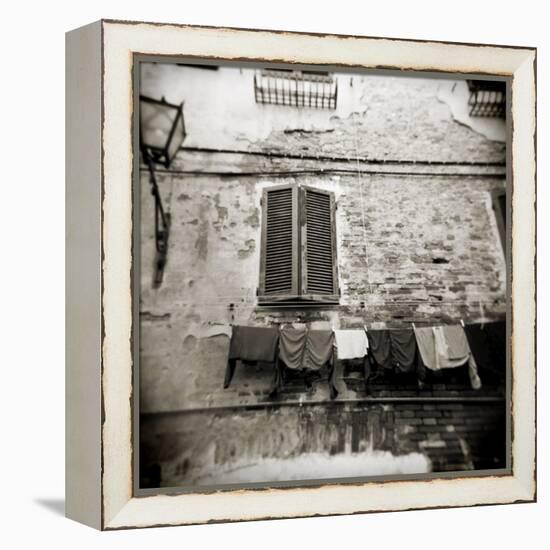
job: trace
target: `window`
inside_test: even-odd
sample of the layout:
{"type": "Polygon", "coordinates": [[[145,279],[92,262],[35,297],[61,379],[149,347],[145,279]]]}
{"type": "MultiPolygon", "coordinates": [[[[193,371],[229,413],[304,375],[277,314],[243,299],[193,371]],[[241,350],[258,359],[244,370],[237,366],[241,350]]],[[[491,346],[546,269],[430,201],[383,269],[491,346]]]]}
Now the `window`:
{"type": "Polygon", "coordinates": [[[506,83],[502,81],[494,81],[468,80],[467,82],[470,93],[468,102],[470,110],[469,111],[470,116],[481,117],[494,117],[505,118],[506,96],[506,83]]]}
{"type": "Polygon", "coordinates": [[[291,302],[338,303],[339,297],[336,254],[335,208],[334,193],[303,186],[279,186],[263,190],[262,207],[262,239],[259,296],[259,303],[286,303],[291,302]]]}
{"type": "Polygon", "coordinates": [[[507,211],[506,204],[506,190],[495,190],[492,194],[492,198],[493,210],[495,211],[495,215],[498,229],[500,236],[502,246],[505,251],[506,249],[506,227],[507,219],[506,215],[507,211]]]}
{"type": "Polygon", "coordinates": [[[328,73],[320,71],[295,71],[276,69],[258,71],[254,77],[254,87],[256,103],[323,109],[335,109],[337,102],[337,80],[328,73]]]}

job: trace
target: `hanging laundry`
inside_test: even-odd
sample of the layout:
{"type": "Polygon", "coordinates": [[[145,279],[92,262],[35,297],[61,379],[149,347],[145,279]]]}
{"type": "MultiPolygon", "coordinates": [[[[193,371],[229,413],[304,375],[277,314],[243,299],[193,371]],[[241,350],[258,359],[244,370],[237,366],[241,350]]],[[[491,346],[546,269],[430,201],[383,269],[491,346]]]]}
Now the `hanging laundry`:
{"type": "Polygon", "coordinates": [[[416,341],[414,333],[412,329],[383,329],[381,330],[371,330],[367,331],[369,346],[369,350],[375,362],[380,366],[384,368],[391,368],[395,367],[399,372],[413,372],[415,369],[416,347],[416,341]]]}
{"type": "Polygon", "coordinates": [[[481,386],[481,381],[479,377],[477,365],[469,347],[468,342],[462,325],[447,325],[438,327],[424,328],[414,328],[415,337],[416,337],[419,351],[426,368],[436,371],[442,369],[459,367],[468,364],[470,381],[473,388],[478,390],[481,386]]]}
{"type": "Polygon", "coordinates": [[[423,363],[426,368],[432,370],[436,370],[436,365],[435,342],[432,327],[414,327],[414,333],[419,353],[423,363]]]}
{"type": "Polygon", "coordinates": [[[399,372],[413,372],[415,369],[415,361],[417,350],[415,335],[412,329],[389,330],[391,346],[392,363],[399,372]]]}
{"type": "Polygon", "coordinates": [[[366,356],[368,352],[368,339],[366,333],[363,329],[347,329],[345,330],[335,330],[335,345],[338,359],[343,360],[362,358],[366,356]]]}
{"type": "Polygon", "coordinates": [[[481,389],[481,381],[478,372],[478,368],[474,357],[469,347],[464,328],[460,325],[446,325],[441,327],[435,327],[434,332],[436,352],[436,360],[442,368],[449,368],[462,365],[467,362],[469,371],[470,382],[473,389],[481,389]]]}
{"type": "Polygon", "coordinates": [[[333,351],[334,335],[333,331],[329,330],[309,330],[307,334],[305,351],[302,364],[304,369],[313,370],[319,370],[327,363],[331,360],[333,351]]]}
{"type": "Polygon", "coordinates": [[[435,357],[436,363],[435,370],[439,370],[445,368],[454,368],[464,365],[468,360],[470,352],[464,332],[460,325],[453,325],[449,326],[443,326],[433,327],[434,340],[435,344],[435,357]]]}
{"type": "Polygon", "coordinates": [[[279,337],[279,332],[276,328],[262,327],[233,326],[229,355],[229,359],[237,359],[251,361],[273,362],[276,356],[279,337]]]}
{"type": "Polygon", "coordinates": [[[330,398],[334,399],[338,394],[335,384],[335,363],[333,359],[334,343],[334,334],[332,330],[310,330],[307,335],[303,364],[304,368],[308,371],[319,371],[323,366],[328,364],[328,381],[330,393],[330,398]]]}
{"type": "Polygon", "coordinates": [[[234,374],[237,360],[245,361],[275,362],[277,356],[279,337],[279,332],[276,328],[266,327],[256,327],[234,326],[232,332],[229,353],[224,382],[224,388],[227,388],[230,384],[234,374]]]}
{"type": "Polygon", "coordinates": [[[285,364],[287,368],[295,370],[302,368],[303,357],[305,350],[307,335],[307,329],[305,328],[284,327],[280,330],[279,351],[280,358],[285,364]]]}
{"type": "MultiPolygon", "coordinates": [[[[304,326],[298,328],[294,327],[285,327],[280,330],[279,351],[280,360],[289,370],[301,370],[309,381],[308,376],[318,376],[318,372],[326,365],[328,365],[328,380],[331,400],[335,398],[338,393],[335,384],[335,367],[333,359],[334,341],[334,334],[332,330],[307,330],[304,326]]],[[[277,369],[275,392],[283,388],[285,375],[280,363],[277,369]]]]}
{"type": "Polygon", "coordinates": [[[391,343],[389,332],[386,328],[381,330],[368,330],[367,333],[369,346],[369,350],[376,363],[380,366],[386,368],[392,368],[391,343]]]}

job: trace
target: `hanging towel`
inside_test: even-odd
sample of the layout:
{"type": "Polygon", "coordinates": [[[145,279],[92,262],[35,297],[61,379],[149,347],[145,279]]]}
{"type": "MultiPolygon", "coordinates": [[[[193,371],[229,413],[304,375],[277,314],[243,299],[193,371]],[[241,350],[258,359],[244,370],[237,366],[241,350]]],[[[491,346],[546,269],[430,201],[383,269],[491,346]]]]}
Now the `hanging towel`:
{"type": "Polygon", "coordinates": [[[376,363],[380,366],[386,368],[391,368],[391,343],[389,331],[385,329],[380,330],[368,330],[367,333],[369,349],[376,363]]]}
{"type": "Polygon", "coordinates": [[[415,360],[417,347],[414,332],[412,329],[400,329],[398,330],[390,330],[389,332],[391,345],[391,352],[392,362],[399,372],[413,372],[415,369],[415,360]]]}
{"type": "Polygon", "coordinates": [[[431,327],[414,327],[414,333],[419,353],[423,363],[426,368],[432,370],[436,370],[436,359],[434,333],[431,327]]]}
{"type": "Polygon", "coordinates": [[[333,351],[334,335],[333,331],[329,330],[309,330],[307,334],[305,350],[303,358],[302,367],[306,369],[315,371],[319,370],[327,363],[331,360],[333,351]]]}
{"type": "Polygon", "coordinates": [[[344,360],[349,359],[363,358],[368,353],[368,341],[367,336],[364,330],[350,329],[345,330],[334,330],[335,340],[335,345],[338,359],[344,360]]]}
{"type": "Polygon", "coordinates": [[[481,381],[478,374],[477,365],[469,346],[464,329],[461,325],[448,325],[434,328],[434,334],[437,368],[451,368],[461,366],[468,363],[470,381],[473,388],[478,390],[481,386],[481,381]]]}
{"type": "Polygon", "coordinates": [[[235,326],[234,325],[230,344],[229,359],[238,359],[248,361],[254,361],[271,362],[275,361],[279,338],[279,332],[277,328],[265,327],[257,327],[235,326]]]}
{"type": "Polygon", "coordinates": [[[263,327],[234,326],[232,332],[229,353],[224,380],[224,389],[230,386],[236,367],[237,360],[252,361],[275,362],[277,355],[279,336],[277,328],[263,327]]]}
{"type": "Polygon", "coordinates": [[[280,330],[279,349],[280,358],[285,364],[287,368],[296,370],[297,369],[301,369],[306,345],[307,335],[307,330],[305,327],[301,328],[285,327],[280,330]]]}
{"type": "Polygon", "coordinates": [[[447,368],[454,368],[464,365],[468,360],[470,353],[464,333],[460,325],[455,325],[451,326],[443,326],[433,327],[435,347],[436,370],[447,368]]]}

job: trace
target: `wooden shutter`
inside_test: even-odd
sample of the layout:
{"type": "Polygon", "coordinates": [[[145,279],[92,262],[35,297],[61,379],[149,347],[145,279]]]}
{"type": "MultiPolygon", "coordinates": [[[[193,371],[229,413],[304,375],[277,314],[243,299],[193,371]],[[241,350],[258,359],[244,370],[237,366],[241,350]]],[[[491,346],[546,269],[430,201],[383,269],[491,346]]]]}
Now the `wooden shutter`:
{"type": "Polygon", "coordinates": [[[294,186],[279,186],[263,190],[262,206],[263,210],[262,223],[262,241],[259,298],[260,302],[273,301],[296,298],[298,294],[298,238],[297,234],[298,226],[298,189],[294,186]]]}
{"type": "Polygon", "coordinates": [[[300,190],[301,257],[301,293],[304,298],[323,301],[337,301],[339,293],[337,279],[336,241],[335,218],[335,203],[333,193],[303,186],[300,190]]]}

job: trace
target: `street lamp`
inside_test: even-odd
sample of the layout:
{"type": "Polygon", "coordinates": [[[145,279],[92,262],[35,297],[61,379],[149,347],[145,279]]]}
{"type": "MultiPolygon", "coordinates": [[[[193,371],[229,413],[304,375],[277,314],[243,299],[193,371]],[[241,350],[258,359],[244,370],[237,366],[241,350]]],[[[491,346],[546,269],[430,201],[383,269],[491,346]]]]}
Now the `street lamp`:
{"type": "Polygon", "coordinates": [[[155,243],[156,247],[155,270],[153,281],[153,287],[158,288],[162,282],[164,269],[167,259],[168,242],[170,227],[170,214],[165,211],[155,176],[154,165],[159,164],[168,169],[186,135],[183,114],[183,103],[179,105],[169,103],[163,98],[159,100],[140,95],[140,147],[143,160],[148,168],[150,176],[151,190],[155,203],[155,243]]]}

